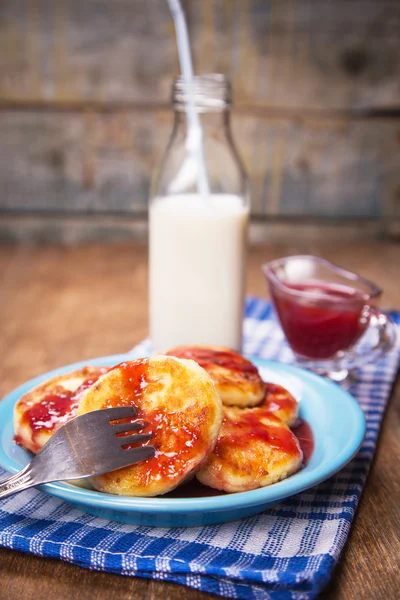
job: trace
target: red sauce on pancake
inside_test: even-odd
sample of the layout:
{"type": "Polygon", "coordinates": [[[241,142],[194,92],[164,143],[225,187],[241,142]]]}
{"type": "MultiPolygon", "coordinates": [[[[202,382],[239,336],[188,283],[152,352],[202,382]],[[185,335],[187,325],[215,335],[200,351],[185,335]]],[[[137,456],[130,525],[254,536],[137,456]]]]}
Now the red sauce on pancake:
{"type": "Polygon", "coordinates": [[[64,391],[59,393],[54,393],[46,395],[40,402],[33,405],[23,416],[23,421],[28,422],[33,432],[44,429],[51,430],[56,426],[66,422],[75,415],[79,404],[77,392],[64,391]]]}
{"type": "MultiPolygon", "coordinates": [[[[133,419],[121,419],[119,423],[126,423],[138,421],[144,421],[144,426],[139,433],[150,433],[153,437],[145,444],[155,447],[156,453],[154,458],[147,459],[145,476],[149,481],[158,476],[165,478],[172,477],[187,470],[188,461],[192,460],[194,446],[196,449],[196,453],[207,449],[208,442],[203,439],[198,424],[189,422],[183,413],[160,409],[141,411],[141,399],[146,387],[152,384],[157,385],[157,380],[150,378],[149,369],[149,359],[145,358],[136,360],[131,363],[122,363],[112,369],[119,369],[123,374],[123,385],[125,389],[124,402],[117,396],[109,399],[106,406],[111,407],[125,405],[133,405],[137,410],[137,416],[133,419]]],[[[125,448],[134,448],[137,444],[127,444],[125,448]]],[[[139,445],[143,445],[142,441],[139,445]]]]}
{"type": "Polygon", "coordinates": [[[250,411],[243,415],[236,421],[226,416],[224,418],[224,433],[218,440],[216,447],[214,451],[216,455],[222,454],[225,450],[229,450],[232,446],[244,448],[257,441],[264,442],[275,448],[283,451],[288,454],[297,454],[299,450],[297,440],[289,429],[280,425],[281,421],[276,417],[270,414],[266,415],[270,421],[276,422],[276,425],[266,425],[261,421],[259,412],[254,412],[250,411]]]}
{"type": "Polygon", "coordinates": [[[189,347],[185,346],[171,349],[167,354],[179,358],[183,358],[195,360],[198,364],[206,370],[210,367],[217,365],[224,368],[234,371],[238,371],[242,373],[254,374],[258,374],[258,369],[249,361],[236,352],[232,351],[215,350],[201,347],[189,347]]]}
{"type": "Polygon", "coordinates": [[[265,397],[263,401],[260,405],[253,407],[256,409],[265,409],[269,412],[275,412],[281,410],[291,410],[297,406],[297,402],[286,389],[276,384],[266,383],[265,397]]]}
{"type": "Polygon", "coordinates": [[[146,433],[148,432],[152,434],[152,438],[147,444],[156,448],[155,457],[148,460],[147,465],[147,477],[151,478],[160,476],[163,478],[173,477],[187,471],[188,464],[193,460],[193,455],[207,451],[208,443],[201,435],[199,428],[195,425],[182,420],[177,414],[176,418],[170,413],[158,410],[151,413],[147,411],[145,417],[148,424],[141,432],[146,433]]]}
{"type": "MultiPolygon", "coordinates": [[[[103,374],[109,369],[103,367],[98,369],[98,372],[91,373],[75,391],[71,391],[61,388],[60,393],[55,391],[44,396],[40,402],[33,404],[24,411],[21,421],[29,426],[32,432],[33,441],[35,441],[35,437],[39,432],[44,430],[49,431],[59,427],[74,417],[77,411],[82,394],[103,374]]],[[[20,436],[15,436],[16,444],[21,442],[20,436]]]]}
{"type": "Polygon", "coordinates": [[[67,422],[76,414],[82,394],[92,385],[97,381],[100,376],[108,370],[104,368],[97,374],[92,373],[74,392],[64,389],[58,393],[51,393],[44,397],[41,401],[34,404],[25,411],[22,418],[22,422],[28,423],[33,432],[44,429],[51,430],[57,425],[61,425],[67,422]]]}
{"type": "MultiPolygon", "coordinates": [[[[107,408],[123,406],[134,406],[137,408],[143,394],[149,383],[149,361],[148,357],[143,359],[137,359],[131,362],[124,362],[117,365],[109,370],[112,371],[117,369],[121,372],[123,380],[123,385],[127,393],[126,394],[123,399],[119,395],[109,398],[104,408],[107,408]]],[[[129,419],[125,419],[120,422],[122,423],[131,421],[129,419]]]]}

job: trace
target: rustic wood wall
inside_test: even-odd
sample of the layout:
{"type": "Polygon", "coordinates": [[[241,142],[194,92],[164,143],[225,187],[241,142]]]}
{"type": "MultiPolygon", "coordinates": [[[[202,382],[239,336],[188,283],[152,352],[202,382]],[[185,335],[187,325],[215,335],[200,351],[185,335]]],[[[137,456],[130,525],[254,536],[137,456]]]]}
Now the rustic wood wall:
{"type": "MultiPolygon", "coordinates": [[[[254,216],[278,219],[303,217],[379,219],[388,231],[400,229],[400,0],[189,0],[185,2],[197,72],[225,72],[233,83],[235,96],[234,132],[252,181],[254,216]]],[[[9,230],[22,218],[95,214],[115,217],[138,216],[146,213],[150,174],[165,145],[171,126],[169,99],[171,80],[179,70],[174,31],[166,0],[0,0],[0,215],[9,230]]]]}

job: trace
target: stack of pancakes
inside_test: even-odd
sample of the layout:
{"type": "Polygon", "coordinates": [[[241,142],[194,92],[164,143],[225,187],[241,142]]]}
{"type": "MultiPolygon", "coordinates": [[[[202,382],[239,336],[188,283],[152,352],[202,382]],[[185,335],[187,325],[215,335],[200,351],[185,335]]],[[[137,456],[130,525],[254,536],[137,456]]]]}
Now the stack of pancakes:
{"type": "Polygon", "coordinates": [[[89,367],[53,378],[30,391],[17,402],[14,415],[16,442],[35,454],[40,450],[52,434],[68,420],[77,415],[108,407],[134,405],[137,411],[136,420],[143,422],[143,433],[151,433],[151,439],[147,444],[156,447],[155,456],[135,465],[92,478],[91,483],[96,490],[114,494],[137,496],[155,496],[165,494],[194,476],[204,485],[226,492],[242,492],[270,485],[291,475],[301,467],[303,457],[298,440],[289,428],[298,420],[298,403],[284,388],[263,381],[255,365],[234,351],[218,347],[193,346],[174,348],[162,355],[126,362],[111,368],[89,367]]]}

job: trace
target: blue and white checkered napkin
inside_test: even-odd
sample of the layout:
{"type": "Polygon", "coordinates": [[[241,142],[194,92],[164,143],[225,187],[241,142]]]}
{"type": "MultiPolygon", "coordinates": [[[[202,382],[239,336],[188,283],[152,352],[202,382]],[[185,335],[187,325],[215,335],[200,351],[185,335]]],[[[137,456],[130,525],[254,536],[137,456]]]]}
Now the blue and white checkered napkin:
{"type": "MultiPolygon", "coordinates": [[[[28,490],[0,502],[0,545],[46,557],[58,558],[91,569],[177,582],[195,588],[231,598],[285,600],[307,600],[313,597],[325,586],[344,546],[373,455],[381,422],[400,359],[400,349],[396,348],[385,360],[361,370],[359,380],[350,390],[364,409],[367,422],[366,438],[357,456],[340,473],[314,488],[284,501],[279,505],[257,516],[225,524],[192,528],[154,528],[116,523],[87,515],[60,500],[35,490],[28,490]]],[[[247,304],[245,327],[245,353],[291,362],[292,354],[272,313],[270,304],[252,297],[247,304]]],[[[400,313],[394,313],[393,318],[399,325],[400,313]]],[[[140,346],[144,351],[148,347],[146,342],[140,346]]]]}

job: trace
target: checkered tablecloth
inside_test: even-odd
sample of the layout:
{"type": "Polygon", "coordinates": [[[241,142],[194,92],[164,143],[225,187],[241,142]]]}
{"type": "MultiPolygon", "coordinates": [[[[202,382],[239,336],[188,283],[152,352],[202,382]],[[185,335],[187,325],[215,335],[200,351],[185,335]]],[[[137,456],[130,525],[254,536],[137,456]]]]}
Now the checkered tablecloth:
{"type": "MultiPolygon", "coordinates": [[[[381,422],[400,361],[400,350],[397,346],[388,356],[377,364],[369,365],[359,372],[357,382],[348,389],[358,400],[366,415],[367,431],[363,445],[357,456],[334,477],[310,490],[293,497],[257,516],[225,524],[191,528],[154,528],[116,523],[87,515],[60,500],[36,490],[28,490],[0,502],[0,545],[42,556],[61,559],[90,569],[171,581],[229,598],[285,600],[307,600],[315,597],[326,584],[345,544],[374,453],[381,422]]],[[[249,298],[246,307],[244,351],[248,354],[289,363],[293,358],[269,304],[257,298],[249,298]]],[[[138,346],[146,353],[149,348],[149,341],[138,346]]],[[[396,323],[400,324],[400,313],[391,313],[396,323]]],[[[0,468],[0,477],[7,475],[0,468]]]]}

